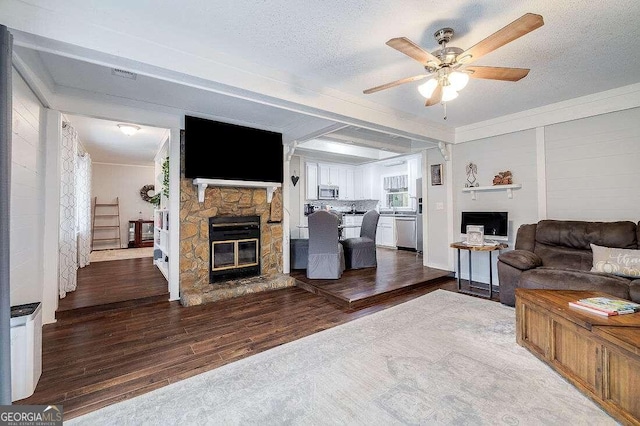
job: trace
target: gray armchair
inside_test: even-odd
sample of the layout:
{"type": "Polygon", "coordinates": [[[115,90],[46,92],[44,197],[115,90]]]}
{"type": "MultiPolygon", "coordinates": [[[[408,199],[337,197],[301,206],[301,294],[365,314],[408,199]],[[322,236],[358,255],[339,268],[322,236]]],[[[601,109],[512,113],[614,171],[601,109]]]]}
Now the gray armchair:
{"type": "Polygon", "coordinates": [[[379,213],[373,209],[364,214],[360,233],[360,237],[352,238],[348,238],[341,241],[345,252],[345,261],[347,269],[359,269],[377,266],[376,247],[376,232],[379,219],[379,213]]]}
{"type": "Polygon", "coordinates": [[[309,233],[308,254],[308,258],[306,274],[307,278],[314,279],[336,279],[340,278],[345,269],[345,261],[344,250],[339,241],[339,236],[338,217],[327,211],[321,210],[308,215],[308,229],[309,233]]]}

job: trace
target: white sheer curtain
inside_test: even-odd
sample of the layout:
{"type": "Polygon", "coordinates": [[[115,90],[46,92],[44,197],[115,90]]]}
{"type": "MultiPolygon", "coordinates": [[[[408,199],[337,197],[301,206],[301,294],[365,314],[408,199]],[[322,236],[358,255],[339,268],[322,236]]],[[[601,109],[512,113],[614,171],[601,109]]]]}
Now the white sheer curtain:
{"type": "Polygon", "coordinates": [[[91,158],[79,141],[77,133],[70,123],[64,121],[62,131],[62,140],[60,152],[61,158],[60,216],[59,269],[59,292],[60,298],[65,297],[67,292],[74,291],[77,285],[77,269],[89,265],[91,246],[91,158]]]}
{"type": "Polygon", "coordinates": [[[89,154],[85,152],[78,152],[77,161],[77,165],[75,173],[76,201],[77,209],[76,221],[77,241],[77,253],[78,267],[82,268],[90,264],[91,242],[91,179],[92,173],[91,169],[92,165],[91,159],[89,154]]]}
{"type": "Polygon", "coordinates": [[[67,292],[74,291],[77,285],[76,274],[78,261],[77,257],[76,214],[75,167],[77,154],[78,136],[74,128],[69,123],[64,122],[62,128],[62,139],[60,148],[61,170],[60,197],[60,223],[59,246],[59,298],[64,298],[67,292]]]}

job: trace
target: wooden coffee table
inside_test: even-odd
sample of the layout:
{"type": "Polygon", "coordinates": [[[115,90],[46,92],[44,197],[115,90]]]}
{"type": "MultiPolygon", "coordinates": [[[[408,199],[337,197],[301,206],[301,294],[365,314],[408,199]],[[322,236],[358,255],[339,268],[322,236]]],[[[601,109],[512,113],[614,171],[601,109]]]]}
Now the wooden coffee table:
{"type": "Polygon", "coordinates": [[[526,348],[551,367],[599,405],[613,417],[624,424],[640,425],[640,313],[608,317],[590,313],[570,307],[568,302],[588,297],[612,297],[604,293],[587,291],[537,290],[516,288],[516,323],[517,343],[526,348]]]}

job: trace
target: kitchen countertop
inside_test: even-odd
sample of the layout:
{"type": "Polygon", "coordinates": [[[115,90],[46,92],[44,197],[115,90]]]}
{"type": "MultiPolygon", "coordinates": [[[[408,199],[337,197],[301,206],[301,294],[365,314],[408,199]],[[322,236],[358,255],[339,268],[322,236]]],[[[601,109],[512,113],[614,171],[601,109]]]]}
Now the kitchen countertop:
{"type": "Polygon", "coordinates": [[[395,212],[397,213],[390,212],[386,212],[384,213],[380,213],[381,216],[390,217],[415,218],[417,213],[413,212],[395,212]]]}

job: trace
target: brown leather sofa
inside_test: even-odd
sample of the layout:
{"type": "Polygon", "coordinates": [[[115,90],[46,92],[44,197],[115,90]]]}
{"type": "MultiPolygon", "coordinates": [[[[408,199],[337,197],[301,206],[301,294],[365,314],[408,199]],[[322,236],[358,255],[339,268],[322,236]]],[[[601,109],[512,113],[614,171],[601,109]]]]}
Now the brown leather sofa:
{"type": "Polygon", "coordinates": [[[500,302],[506,305],[515,306],[515,288],[548,289],[563,289],[601,291],[617,297],[640,302],[640,280],[606,273],[591,272],[593,256],[590,244],[625,249],[640,249],[640,225],[630,221],[603,222],[543,220],[535,224],[525,224],[518,228],[514,250],[502,253],[498,257],[498,269],[500,302]]]}

